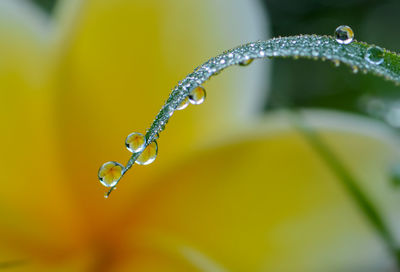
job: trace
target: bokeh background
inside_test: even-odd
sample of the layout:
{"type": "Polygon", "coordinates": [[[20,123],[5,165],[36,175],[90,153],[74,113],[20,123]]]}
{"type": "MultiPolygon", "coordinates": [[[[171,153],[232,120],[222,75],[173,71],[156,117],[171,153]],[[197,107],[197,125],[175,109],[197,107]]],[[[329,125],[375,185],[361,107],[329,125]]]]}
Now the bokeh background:
{"type": "MultiPolygon", "coordinates": [[[[396,102],[397,88],[392,84],[370,75],[360,75],[356,77],[348,73],[349,67],[342,67],[335,69],[324,63],[302,60],[297,61],[273,59],[274,67],[271,82],[272,94],[268,96],[266,103],[266,109],[284,106],[314,107],[331,108],[368,115],[387,122],[394,127],[400,127],[398,123],[391,118],[399,108],[396,102]],[[380,108],[384,103],[386,110],[380,108]],[[309,80],[311,74],[314,80],[309,80]]],[[[266,0],[260,0],[269,16],[268,20],[272,37],[302,34],[308,34],[331,35],[336,27],[342,24],[350,25],[356,32],[356,39],[375,44],[381,44],[391,51],[396,51],[400,46],[400,38],[395,34],[398,27],[397,16],[400,6],[397,0],[332,0],[322,1],[304,0],[300,1],[286,0],[282,1],[266,0]]],[[[50,15],[57,0],[31,0],[50,15]]]]}
{"type": "Polygon", "coordinates": [[[205,84],[207,99],[203,106],[192,106],[175,114],[158,141],[160,154],[154,163],[145,167],[134,166],[108,200],[102,197],[107,188],[102,187],[96,177],[99,166],[109,160],[124,162],[130,157],[123,145],[126,136],[133,131],[144,132],[166,99],[171,88],[197,65],[225,50],[246,42],[274,37],[301,34],[332,35],[337,25],[348,24],[354,29],[356,39],[379,45],[393,51],[400,51],[399,22],[400,2],[392,0],[301,0],[147,0],[0,0],[0,106],[2,130],[0,137],[1,158],[0,221],[0,269],[14,271],[270,271],[278,272],[398,271],[396,259],[338,178],[293,125],[285,109],[302,109],[307,123],[316,130],[355,177],[359,186],[371,199],[392,235],[393,248],[400,247],[400,144],[397,131],[400,126],[399,87],[383,79],[361,73],[353,74],[347,66],[333,67],[332,63],[308,60],[278,59],[258,61],[245,68],[233,67],[205,84]]]}

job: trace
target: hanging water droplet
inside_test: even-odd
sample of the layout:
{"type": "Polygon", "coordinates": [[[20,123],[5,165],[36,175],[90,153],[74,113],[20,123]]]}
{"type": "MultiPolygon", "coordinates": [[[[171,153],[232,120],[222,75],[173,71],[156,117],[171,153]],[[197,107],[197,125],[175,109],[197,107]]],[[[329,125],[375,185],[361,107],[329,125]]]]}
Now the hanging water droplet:
{"type": "Polygon", "coordinates": [[[158,145],[156,141],[154,141],[148,145],[141,154],[136,160],[135,163],[139,164],[140,165],[146,165],[150,164],[156,159],[158,151],[158,145]]]}
{"type": "Polygon", "coordinates": [[[191,104],[197,105],[203,103],[206,97],[206,93],[205,89],[201,86],[199,86],[192,90],[192,91],[188,97],[191,104]]]}
{"type": "Polygon", "coordinates": [[[239,63],[240,66],[246,66],[250,65],[253,61],[253,59],[249,59],[251,58],[247,59],[239,63]]]}
{"type": "Polygon", "coordinates": [[[358,73],[359,69],[358,67],[354,65],[353,67],[352,65],[352,72],[354,73],[358,73]]]}
{"type": "Polygon", "coordinates": [[[145,139],[144,135],[140,133],[135,132],[130,134],[129,134],[126,139],[125,144],[127,148],[130,152],[135,153],[142,151],[145,147],[145,139]]]}
{"type": "Polygon", "coordinates": [[[335,37],[337,42],[341,44],[348,44],[352,42],[354,38],[354,33],[352,29],[348,26],[344,25],[340,25],[342,26],[337,27],[335,31],[335,37]]]}
{"type": "Polygon", "coordinates": [[[100,168],[98,173],[98,177],[103,186],[108,187],[112,187],[116,185],[118,181],[121,177],[125,169],[125,167],[119,163],[111,161],[103,164],[100,168]]]}
{"type": "Polygon", "coordinates": [[[189,99],[190,98],[186,97],[185,98],[177,108],[177,110],[182,110],[186,108],[189,104],[189,99]]]}
{"type": "Polygon", "coordinates": [[[381,48],[377,46],[372,46],[367,49],[367,50],[364,58],[369,62],[376,65],[383,63],[384,59],[384,50],[381,48]]]}

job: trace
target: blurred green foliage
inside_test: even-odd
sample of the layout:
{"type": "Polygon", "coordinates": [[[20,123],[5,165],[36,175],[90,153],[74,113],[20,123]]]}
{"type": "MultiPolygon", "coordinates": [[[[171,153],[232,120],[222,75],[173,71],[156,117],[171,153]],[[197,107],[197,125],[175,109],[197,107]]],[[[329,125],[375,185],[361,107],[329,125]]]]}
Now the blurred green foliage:
{"type": "Polygon", "coordinates": [[[30,0],[42,8],[45,12],[50,14],[52,11],[57,1],[58,0],[30,0]]]}
{"type": "MultiPolygon", "coordinates": [[[[395,101],[400,98],[398,87],[391,83],[370,75],[353,75],[348,67],[332,68],[331,63],[322,63],[318,61],[306,60],[292,60],[281,59],[273,61],[271,94],[268,99],[267,108],[273,108],[283,106],[331,108],[360,113],[367,115],[368,97],[385,101],[395,101]]],[[[398,16],[400,12],[400,1],[390,0],[304,0],[300,1],[294,0],[262,0],[268,13],[272,32],[272,36],[284,36],[302,34],[309,34],[332,35],[336,27],[343,24],[351,26],[354,30],[356,39],[381,46],[392,51],[400,52],[400,37],[397,33],[399,25],[398,16]]],[[[383,115],[375,114],[373,110],[368,112],[378,118],[384,119],[383,115]]]]}

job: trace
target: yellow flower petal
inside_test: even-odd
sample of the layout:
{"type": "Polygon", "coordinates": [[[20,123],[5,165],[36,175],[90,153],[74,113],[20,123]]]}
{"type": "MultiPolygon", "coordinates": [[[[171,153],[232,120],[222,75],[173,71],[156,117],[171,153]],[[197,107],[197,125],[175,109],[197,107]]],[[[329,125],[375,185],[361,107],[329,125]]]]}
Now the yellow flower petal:
{"type": "MultiPolygon", "coordinates": [[[[134,204],[135,214],[130,216],[133,224],[132,243],[140,250],[151,248],[172,259],[179,258],[200,270],[205,263],[211,263],[226,271],[323,271],[335,267],[341,271],[354,271],[368,267],[375,267],[377,271],[386,269],[391,263],[382,243],[340,182],[301,136],[286,125],[286,129],[277,130],[273,133],[259,131],[252,139],[231,143],[196,155],[190,160],[160,177],[148,194],[134,204]]],[[[345,115],[339,122],[332,118],[319,118],[331,125],[323,127],[324,137],[363,182],[363,186],[383,211],[388,221],[395,213],[386,208],[398,205],[387,179],[387,168],[400,153],[389,137],[375,134],[383,129],[372,122],[362,120],[363,126],[348,120],[353,118],[345,115]]],[[[278,118],[280,127],[285,119],[278,118]]]]}
{"type": "Polygon", "coordinates": [[[44,14],[26,1],[0,0],[0,88],[2,95],[0,102],[0,121],[2,125],[2,132],[0,138],[1,151],[0,162],[1,181],[0,200],[0,218],[1,245],[9,250],[18,249],[22,251],[35,251],[39,243],[43,248],[52,247],[58,247],[64,243],[70,246],[78,241],[66,237],[70,235],[74,236],[77,228],[75,215],[66,195],[64,184],[60,183],[62,172],[60,165],[60,158],[56,150],[56,144],[54,130],[54,109],[51,103],[52,80],[50,76],[50,60],[46,54],[46,43],[49,33],[48,22],[44,14]]]}
{"type": "MultiPolygon", "coordinates": [[[[221,51],[246,41],[265,37],[262,16],[249,16],[257,8],[257,4],[237,2],[219,24],[219,10],[224,10],[224,5],[220,4],[204,12],[200,19],[199,9],[211,6],[214,2],[148,1],[105,1],[89,1],[80,17],[81,21],[60,69],[59,86],[63,89],[56,101],[61,131],[66,140],[64,144],[72,162],[78,152],[87,165],[88,174],[95,170],[103,160],[126,160],[128,155],[121,146],[125,137],[134,130],[143,133],[149,126],[168,95],[171,88],[197,65],[221,51]],[[230,28],[238,25],[238,18],[242,18],[243,29],[231,33],[230,28]],[[179,17],[181,21],[172,32],[170,28],[179,17]],[[182,12],[186,9],[194,12],[182,12]]],[[[167,167],[166,161],[174,162],[179,154],[186,153],[195,147],[197,140],[203,140],[228,129],[233,125],[232,116],[243,115],[242,109],[254,109],[254,104],[239,107],[238,101],[242,102],[242,83],[246,84],[246,97],[252,97],[249,92],[258,93],[264,91],[251,83],[257,76],[248,72],[239,78],[236,73],[228,73],[210,87],[210,106],[191,107],[183,112],[176,113],[167,127],[168,133],[163,134],[163,143],[173,142],[185,133],[178,144],[165,144],[160,146],[160,153],[169,158],[161,164],[167,167]]]]}
{"type": "MultiPolygon", "coordinates": [[[[163,24],[170,19],[165,14],[164,3],[120,1],[93,1],[81,6],[79,2],[70,3],[71,11],[57,11],[58,23],[54,25],[38,10],[21,1],[10,1],[1,2],[0,31],[2,42],[1,80],[0,87],[5,92],[1,104],[3,113],[2,123],[7,133],[2,135],[1,141],[3,145],[2,170],[5,185],[1,193],[1,204],[4,208],[0,213],[6,219],[0,223],[2,235],[0,250],[12,249],[31,260],[48,264],[57,259],[61,264],[77,247],[89,251],[106,236],[104,243],[112,243],[113,239],[107,232],[117,226],[122,221],[118,207],[127,200],[104,201],[99,183],[95,182],[97,169],[104,161],[129,157],[123,146],[124,137],[135,128],[142,132],[147,128],[173,86],[181,76],[174,63],[167,61],[164,56],[169,53],[165,44],[165,30],[163,24]],[[80,22],[74,25],[72,18],[78,18],[80,22]],[[81,12],[81,17],[74,13],[81,12]],[[144,44],[137,40],[149,42],[144,44]]],[[[183,130],[188,131],[188,137],[177,146],[164,146],[165,160],[175,161],[175,157],[167,154],[187,152],[192,148],[193,140],[200,135],[192,130],[199,125],[193,121],[193,113],[187,111],[176,124],[170,139],[175,139],[183,130]]],[[[153,172],[139,170],[135,177],[138,181],[129,183],[135,187],[154,176],[153,172]]],[[[190,54],[195,54],[200,62],[205,55],[199,48],[193,51],[190,47],[190,54]]],[[[223,39],[219,32],[213,34],[212,41],[223,39]]],[[[191,71],[197,61],[188,59],[191,71]]],[[[242,7],[236,11],[239,16],[244,12],[242,7]]],[[[200,24],[211,29],[215,24],[200,24]]],[[[253,29],[257,22],[253,22],[248,29],[253,29]]],[[[183,30],[182,38],[190,33],[183,30]]],[[[237,39],[243,38],[235,32],[237,39]]],[[[194,2],[192,8],[199,4],[194,2]]]]}

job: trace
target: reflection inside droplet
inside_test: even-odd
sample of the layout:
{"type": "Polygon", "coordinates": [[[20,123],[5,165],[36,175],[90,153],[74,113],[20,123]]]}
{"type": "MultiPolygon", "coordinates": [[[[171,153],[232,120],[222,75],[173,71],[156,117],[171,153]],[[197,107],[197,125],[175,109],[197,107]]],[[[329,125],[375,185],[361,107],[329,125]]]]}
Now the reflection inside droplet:
{"type": "Polygon", "coordinates": [[[156,141],[154,141],[148,145],[143,151],[140,156],[136,159],[135,163],[139,164],[140,165],[146,165],[150,164],[156,159],[158,151],[158,145],[156,141]]]}
{"type": "Polygon", "coordinates": [[[342,26],[337,27],[335,31],[335,38],[338,43],[343,44],[348,44],[352,42],[354,38],[354,33],[352,29],[348,26],[344,25],[340,25],[342,26]]]}
{"type": "Polygon", "coordinates": [[[192,90],[192,91],[188,97],[191,104],[197,105],[203,103],[206,97],[206,93],[205,89],[201,86],[199,86],[192,90]]]}
{"type": "Polygon", "coordinates": [[[367,49],[367,50],[364,58],[370,63],[377,65],[383,63],[384,59],[384,50],[381,48],[377,46],[372,46],[367,49]]]}
{"type": "Polygon", "coordinates": [[[101,182],[103,186],[108,187],[112,187],[116,185],[118,181],[121,177],[125,169],[123,165],[119,163],[112,161],[103,164],[100,168],[98,174],[99,181],[101,182]]]}
{"type": "Polygon", "coordinates": [[[125,144],[127,148],[130,152],[135,153],[139,152],[143,150],[145,146],[145,139],[144,135],[140,133],[135,132],[130,134],[129,134],[126,139],[125,144]]]}

